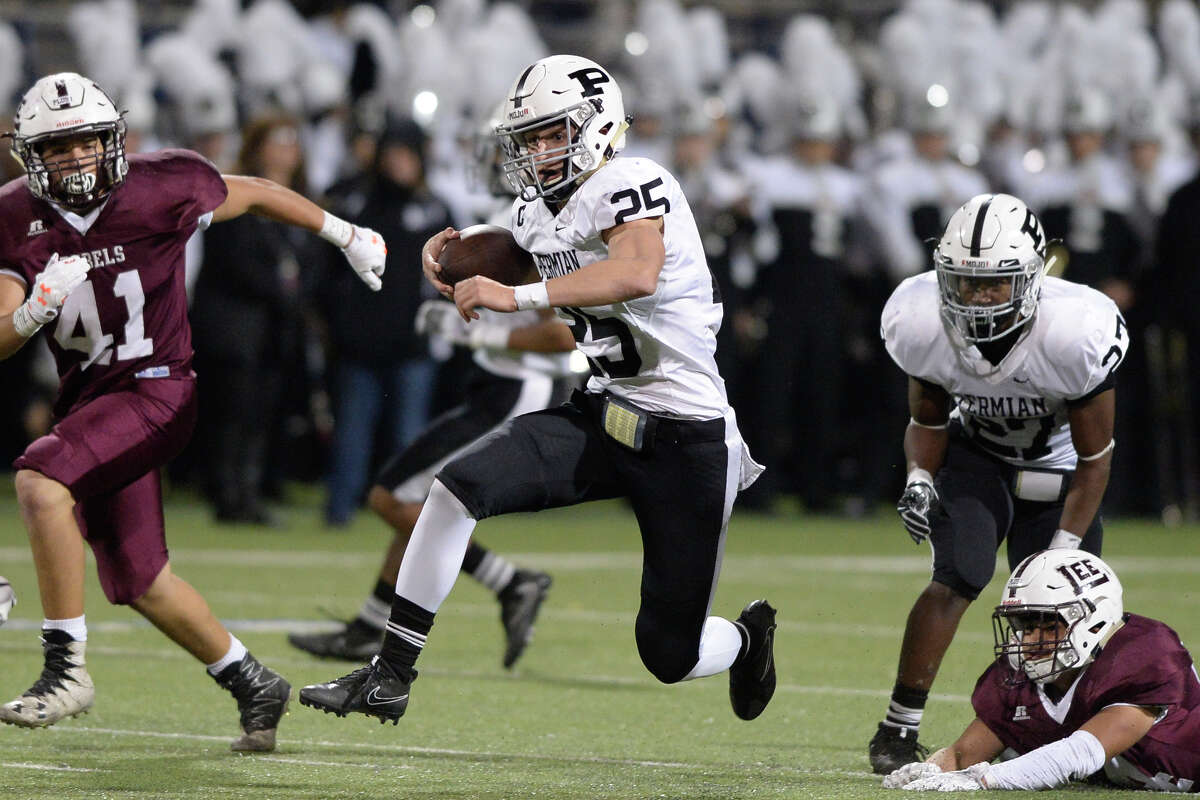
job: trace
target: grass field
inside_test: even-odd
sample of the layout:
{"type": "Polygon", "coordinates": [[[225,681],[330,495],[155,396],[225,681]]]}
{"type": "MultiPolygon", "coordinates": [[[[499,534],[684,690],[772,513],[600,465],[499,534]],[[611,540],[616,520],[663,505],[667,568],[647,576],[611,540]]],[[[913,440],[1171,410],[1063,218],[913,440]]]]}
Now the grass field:
{"type": "MultiPolygon", "coordinates": [[[[471,579],[459,580],[430,637],[407,715],[396,728],[361,717],[338,719],[292,703],[274,754],[241,757],[227,750],[238,729],[235,704],[196,663],[128,609],[108,606],[88,566],[89,669],[98,688],[92,713],[42,731],[0,726],[0,798],[67,798],[549,798],[553,800],[783,798],[871,798],[886,794],[868,768],[864,750],[890,694],[903,621],[928,575],[928,548],[915,548],[889,512],[865,521],[795,515],[765,517],[734,513],[715,613],[733,617],[748,600],[765,595],[780,610],[776,652],[780,684],[770,708],[756,722],[741,722],[730,712],[724,675],[672,687],[660,685],[642,669],[633,642],[640,550],[633,519],[620,504],[599,504],[558,512],[489,520],[477,529],[480,540],[519,561],[551,571],[556,579],[533,644],[511,673],[500,667],[502,644],[496,603],[471,579]]],[[[354,665],[312,659],[286,645],[285,631],[319,623],[322,608],[351,617],[369,589],[386,536],[382,526],[364,513],[348,531],[322,530],[315,500],[302,500],[281,530],[213,526],[206,509],[188,498],[174,497],[166,509],[173,563],[259,658],[279,670],[297,687],[344,674],[354,665]]],[[[1105,553],[1125,584],[1126,608],[1164,619],[1200,649],[1200,529],[1116,521],[1108,526],[1105,553]]],[[[0,490],[0,571],[14,583],[21,602],[0,634],[0,701],[25,690],[40,670],[39,608],[31,560],[10,489],[0,490]]],[[[991,656],[990,611],[1001,576],[970,611],[942,668],[921,737],[935,747],[946,743],[970,720],[968,693],[991,656]]],[[[1126,793],[1071,787],[1069,797],[1119,797],[1126,793]]]]}

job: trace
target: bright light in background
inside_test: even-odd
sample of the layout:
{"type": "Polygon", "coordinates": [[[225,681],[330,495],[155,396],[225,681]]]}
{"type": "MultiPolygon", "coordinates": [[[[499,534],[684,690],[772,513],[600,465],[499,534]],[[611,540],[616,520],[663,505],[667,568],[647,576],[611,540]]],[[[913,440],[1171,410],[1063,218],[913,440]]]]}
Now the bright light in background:
{"type": "Polygon", "coordinates": [[[1045,168],[1046,162],[1045,155],[1040,149],[1034,148],[1026,152],[1022,158],[1022,165],[1027,172],[1034,173],[1039,173],[1045,168]]]}
{"type": "Polygon", "coordinates": [[[436,21],[436,12],[430,5],[422,4],[414,7],[410,13],[410,18],[414,25],[420,28],[428,28],[436,21]]]}
{"type": "Polygon", "coordinates": [[[643,55],[648,50],[649,44],[649,40],[643,33],[636,31],[632,31],[626,35],[624,42],[625,49],[630,55],[637,56],[643,55]]]}
{"type": "Polygon", "coordinates": [[[927,88],[926,98],[930,105],[936,108],[941,108],[947,104],[949,97],[948,91],[942,84],[933,84],[927,88]]]}
{"type": "Polygon", "coordinates": [[[979,149],[975,144],[967,142],[960,145],[957,150],[957,156],[959,161],[966,166],[974,166],[979,163],[981,155],[979,149]]]}
{"type": "Polygon", "coordinates": [[[424,90],[417,93],[412,101],[413,117],[418,123],[427,124],[431,121],[438,107],[438,96],[433,92],[428,90],[424,90]]]}

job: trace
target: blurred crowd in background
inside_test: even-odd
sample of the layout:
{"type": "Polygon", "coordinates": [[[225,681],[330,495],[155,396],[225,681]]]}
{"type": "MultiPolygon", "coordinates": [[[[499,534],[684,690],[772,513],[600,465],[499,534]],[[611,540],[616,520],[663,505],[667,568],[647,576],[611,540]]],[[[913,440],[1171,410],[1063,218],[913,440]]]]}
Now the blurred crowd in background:
{"type": "MultiPolygon", "coordinates": [[[[898,496],[904,476],[901,440],[908,419],[904,376],[889,362],[877,335],[881,305],[899,280],[930,268],[931,245],[956,207],[981,191],[1008,191],[1026,200],[1069,254],[1062,276],[1104,290],[1124,312],[1135,342],[1119,378],[1117,450],[1105,513],[1194,520],[1197,512],[1196,418],[1200,349],[1200,197],[1195,146],[1200,125],[1200,14],[1192,0],[986,3],[961,0],[817,3],[699,4],[665,0],[614,2],[289,2],[285,0],[99,1],[17,5],[0,24],[0,98],[10,108],[39,74],[73,69],[94,79],[126,108],[131,153],[178,145],[200,151],[223,171],[267,177],[327,203],[333,212],[384,234],[390,255],[382,293],[368,293],[324,242],[257,218],[216,225],[190,243],[189,276],[202,409],[201,429],[172,476],[205,491],[219,520],[271,524],[291,480],[323,485],[327,525],[344,526],[356,512],[375,466],[458,398],[465,352],[413,332],[415,308],[432,293],[420,276],[419,248],[432,231],[480,222],[495,206],[487,176],[489,118],[522,68],[551,52],[578,52],[615,71],[633,119],[626,156],[651,156],[677,175],[693,207],[726,308],[717,356],[745,434],[768,473],[739,502],[764,513],[794,507],[853,516],[874,513],[898,496]]],[[[4,465],[48,425],[54,370],[39,345],[0,365],[6,426],[0,445],[4,465]]],[[[5,178],[21,174],[10,158],[5,178]]]]}

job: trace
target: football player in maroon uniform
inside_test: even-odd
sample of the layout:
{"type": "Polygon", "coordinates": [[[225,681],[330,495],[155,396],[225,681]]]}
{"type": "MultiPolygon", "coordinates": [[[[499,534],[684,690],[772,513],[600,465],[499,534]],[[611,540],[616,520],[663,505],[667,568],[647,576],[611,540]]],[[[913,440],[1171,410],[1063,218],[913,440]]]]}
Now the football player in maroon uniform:
{"type": "Polygon", "coordinates": [[[1083,550],[1061,549],[1034,553],[1019,564],[1005,585],[1002,601],[993,614],[997,659],[978,681],[971,700],[977,715],[954,744],[933,754],[927,761],[905,765],[884,779],[885,787],[917,790],[1050,789],[1103,771],[1104,779],[1121,787],[1178,792],[1195,791],[1200,783],[1200,681],[1190,655],[1173,629],[1156,620],[1124,612],[1121,586],[1113,570],[1098,557],[1083,550]],[[994,764],[989,762],[1003,753],[1016,757],[994,764]]]}
{"type": "Polygon", "coordinates": [[[218,621],[198,592],[171,571],[165,540],[159,468],[180,451],[192,432],[196,413],[196,386],[184,283],[184,245],[195,230],[249,212],[312,230],[342,247],[350,264],[370,287],[378,289],[387,251],[379,235],[331,216],[306,198],[267,180],[220,174],[206,159],[186,150],[167,150],[148,155],[125,155],[123,115],[95,82],[72,72],[40,78],[21,100],[14,122],[12,150],[27,174],[0,187],[0,359],[13,354],[44,327],[60,378],[53,430],[31,444],[14,463],[19,506],[30,539],[45,619],[42,632],[45,666],[36,683],[0,709],[0,721],[26,727],[44,727],[89,710],[95,693],[85,666],[84,540],[91,544],[102,589],[111,603],[130,605],[201,662],[238,703],[243,734],[231,745],[235,751],[269,751],[275,747],[275,730],[289,700],[290,684],[260,663],[218,621]]]}

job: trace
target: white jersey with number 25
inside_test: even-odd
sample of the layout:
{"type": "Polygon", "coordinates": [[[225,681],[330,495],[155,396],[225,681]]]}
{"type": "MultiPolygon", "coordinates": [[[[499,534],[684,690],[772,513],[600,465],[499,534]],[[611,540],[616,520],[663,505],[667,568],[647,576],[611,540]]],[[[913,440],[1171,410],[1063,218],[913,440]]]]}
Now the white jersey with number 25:
{"type": "Polygon", "coordinates": [[[953,334],[941,322],[937,279],[934,270],[904,280],[891,295],[882,314],[881,333],[890,356],[907,375],[941,386],[952,396],[955,406],[950,417],[961,419],[965,435],[986,452],[1017,466],[1051,469],[1073,469],[1077,458],[1070,436],[1067,414],[1067,401],[1084,398],[1103,385],[1122,361],[1129,345],[1128,329],[1115,304],[1105,295],[1086,286],[1052,277],[1045,277],[1035,318],[999,365],[993,365],[981,356],[977,348],[952,341],[953,334]]]}
{"type": "Polygon", "coordinates": [[[715,366],[716,334],[722,321],[722,309],[690,207],[673,175],[649,158],[614,158],[584,181],[556,216],[541,199],[514,202],[511,227],[518,244],[531,253],[544,280],[564,275],[606,258],[609,252],[601,232],[626,222],[646,218],[663,217],[666,258],[654,293],[641,298],[607,305],[556,309],[559,316],[570,325],[578,347],[587,357],[592,373],[587,390],[597,392],[606,390],[650,412],[685,419],[710,419],[723,416],[729,408],[724,383],[715,366]]]}

